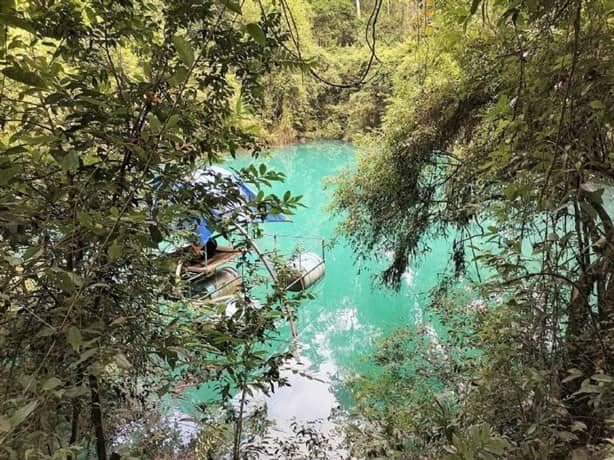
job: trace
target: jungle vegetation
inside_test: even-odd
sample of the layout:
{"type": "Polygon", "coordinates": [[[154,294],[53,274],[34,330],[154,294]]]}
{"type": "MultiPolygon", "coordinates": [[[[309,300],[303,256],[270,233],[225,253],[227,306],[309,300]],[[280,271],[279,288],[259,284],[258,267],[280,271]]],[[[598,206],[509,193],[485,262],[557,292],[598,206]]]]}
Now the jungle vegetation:
{"type": "MultiPolygon", "coordinates": [[[[388,252],[394,255],[380,281],[394,290],[408,265],[428,256],[428,239],[445,235],[450,241],[450,264],[424,313],[438,316],[442,330],[437,341],[422,328],[402,328],[382,340],[372,358],[379,371],[348,382],[357,403],[346,437],[356,457],[480,459],[609,458],[614,428],[614,259],[612,119],[612,4],[606,0],[272,0],[267,2],[224,0],[11,0],[0,3],[0,284],[0,457],[5,458],[178,458],[172,427],[155,415],[159,400],[185,380],[212,383],[220,403],[187,453],[188,459],[257,456],[242,432],[250,428],[229,404],[232,395],[283,383],[278,368],[291,353],[261,353],[284,313],[284,290],[275,290],[262,309],[227,318],[216,305],[190,309],[168,298],[174,279],[172,263],[153,254],[186,215],[193,225],[223,204],[205,188],[188,193],[176,187],[196,166],[242,150],[253,153],[256,165],[241,172],[243,178],[262,191],[254,202],[243,202],[239,213],[293,212],[300,198],[268,194],[266,185],[284,177],[256,163],[262,146],[319,138],[347,138],[360,146],[357,170],[338,179],[334,208],[346,215],[340,230],[362,258],[388,252]]],[[[218,221],[215,231],[228,234],[234,224],[218,221]]],[[[260,282],[248,276],[247,292],[260,282]]],[[[242,200],[228,188],[228,200],[242,200]]]]}
{"type": "Polygon", "coordinates": [[[361,257],[392,250],[393,256],[380,281],[395,288],[409,263],[428,256],[428,240],[446,235],[450,242],[450,267],[431,296],[430,312],[443,322],[439,341],[420,330],[403,329],[382,341],[373,359],[384,371],[353,383],[358,404],[369,423],[355,426],[354,438],[364,454],[388,458],[607,458],[612,455],[614,360],[614,239],[612,185],[614,166],[612,120],[612,9],[607,1],[485,1],[436,3],[424,41],[404,43],[407,51],[392,76],[392,96],[388,99],[381,129],[363,139],[357,173],[340,178],[335,207],[348,214],[341,228],[361,257]]]}
{"type": "MultiPolygon", "coordinates": [[[[288,193],[281,198],[266,193],[266,184],[284,177],[262,165],[248,168],[240,175],[260,191],[254,200],[248,200],[222,178],[212,186],[178,187],[197,165],[217,161],[223,155],[245,149],[258,154],[260,142],[244,128],[240,107],[257,107],[262,97],[262,75],[294,62],[282,46],[286,39],[279,12],[256,11],[250,21],[241,15],[241,5],[234,0],[186,1],[48,1],[2,2],[1,75],[0,242],[0,457],[13,459],[148,458],[165,455],[176,459],[173,425],[158,409],[162,399],[187,382],[208,382],[215,386],[219,404],[211,410],[213,436],[203,433],[192,449],[205,459],[220,445],[235,459],[243,452],[242,421],[227,404],[235,392],[282,383],[277,369],[288,354],[264,354],[261,346],[282,318],[283,291],[275,291],[259,310],[238,304],[237,315],[225,315],[221,305],[190,305],[174,301],[176,261],[160,256],[157,245],[172,234],[182,233],[190,240],[202,215],[218,233],[232,233],[234,216],[216,220],[213,211],[233,202],[234,213],[256,218],[261,213],[291,213],[299,199],[288,193]],[[177,228],[177,222],[186,222],[186,229],[177,228]]],[[[242,262],[249,278],[249,260],[242,262]]],[[[246,290],[259,282],[247,282],[246,290]]]]}

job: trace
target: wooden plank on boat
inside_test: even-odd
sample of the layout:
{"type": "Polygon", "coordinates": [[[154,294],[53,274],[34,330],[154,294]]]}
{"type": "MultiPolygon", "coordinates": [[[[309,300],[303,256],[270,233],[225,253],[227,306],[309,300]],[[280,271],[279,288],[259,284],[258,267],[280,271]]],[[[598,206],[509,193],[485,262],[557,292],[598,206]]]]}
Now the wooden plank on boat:
{"type": "Polygon", "coordinates": [[[221,266],[231,261],[240,255],[241,255],[241,251],[230,247],[218,247],[214,256],[210,258],[186,266],[185,269],[190,272],[195,273],[200,273],[209,274],[213,273],[221,266]]]}

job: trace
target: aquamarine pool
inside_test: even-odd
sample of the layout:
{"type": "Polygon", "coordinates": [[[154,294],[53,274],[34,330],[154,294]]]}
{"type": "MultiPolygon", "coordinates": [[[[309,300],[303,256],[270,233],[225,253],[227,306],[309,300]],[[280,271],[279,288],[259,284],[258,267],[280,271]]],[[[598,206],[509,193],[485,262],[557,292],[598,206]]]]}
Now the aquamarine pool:
{"type": "MultiPolygon", "coordinates": [[[[264,223],[264,231],[268,234],[322,236],[329,242],[336,239],[335,245],[326,251],[326,277],[312,289],[316,297],[302,304],[298,313],[298,327],[302,366],[301,371],[317,379],[306,378],[297,373],[288,373],[291,386],[279,389],[266,400],[269,417],[283,427],[293,420],[303,421],[326,420],[334,407],[351,404],[343,390],[342,380],[364,369],[364,359],[372,348],[373,342],[394,328],[426,321],[422,316],[421,305],[427,291],[435,285],[437,274],[445,265],[448,257],[448,247],[443,240],[433,242],[428,256],[405,273],[403,287],[399,293],[376,286],[374,276],[385,263],[385,254],[378,260],[357,264],[351,248],[341,238],[336,238],[335,229],[340,217],[330,214],[326,209],[332,198],[332,186],[325,187],[326,179],[353,168],[355,148],[349,144],[337,141],[321,141],[274,149],[270,154],[255,160],[256,165],[264,162],[268,168],[285,173],[287,177],[286,183],[274,185],[273,191],[282,195],[287,189],[296,195],[302,195],[305,208],[300,208],[290,223],[264,223]]],[[[196,390],[188,392],[183,396],[195,403],[204,397],[205,392],[196,390]]],[[[237,168],[255,161],[248,157],[241,157],[225,165],[237,168]]],[[[298,243],[294,239],[278,238],[276,244],[289,250],[298,243]]],[[[307,249],[318,250],[320,243],[305,241],[307,249]]],[[[281,338],[289,338],[290,332],[287,326],[281,330],[281,338]]]]}

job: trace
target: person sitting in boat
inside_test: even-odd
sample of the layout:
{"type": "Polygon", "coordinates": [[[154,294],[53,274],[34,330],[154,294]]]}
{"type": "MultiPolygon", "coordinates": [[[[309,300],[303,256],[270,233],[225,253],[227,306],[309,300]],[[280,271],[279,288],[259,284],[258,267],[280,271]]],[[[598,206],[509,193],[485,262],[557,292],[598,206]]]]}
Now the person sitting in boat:
{"type": "Polygon", "coordinates": [[[218,244],[215,238],[211,237],[207,241],[205,245],[205,249],[207,258],[209,259],[213,257],[217,251],[218,244]]]}
{"type": "Polygon", "coordinates": [[[191,247],[196,260],[200,259],[204,259],[208,260],[214,257],[217,251],[217,241],[212,237],[207,240],[204,246],[200,244],[192,244],[191,247]]]}

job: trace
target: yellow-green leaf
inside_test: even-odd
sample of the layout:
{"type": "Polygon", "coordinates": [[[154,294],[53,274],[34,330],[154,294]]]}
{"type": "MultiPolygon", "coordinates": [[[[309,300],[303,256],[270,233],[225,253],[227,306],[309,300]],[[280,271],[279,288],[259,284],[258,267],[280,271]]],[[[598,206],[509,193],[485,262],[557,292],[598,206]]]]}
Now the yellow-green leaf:
{"type": "Polygon", "coordinates": [[[57,160],[64,170],[73,172],[78,170],[80,164],[79,161],[79,156],[76,151],[72,151],[57,159],[57,160]]]}
{"type": "Polygon", "coordinates": [[[108,255],[111,261],[113,261],[117,260],[121,256],[122,250],[122,249],[118,241],[119,240],[114,240],[110,247],[108,249],[108,255]]]}
{"type": "Polygon", "coordinates": [[[175,35],[172,39],[174,45],[182,61],[189,67],[191,66],[194,60],[194,52],[190,44],[184,37],[179,35],[175,35]]]}
{"type": "Polygon", "coordinates": [[[266,37],[263,31],[259,25],[255,23],[251,23],[246,25],[246,30],[249,34],[255,41],[261,45],[266,45],[266,37]]]}
{"type": "Polygon", "coordinates": [[[161,128],[161,124],[159,120],[155,114],[151,113],[149,113],[147,117],[147,120],[153,132],[157,133],[159,132],[161,128]]]}
{"type": "Polygon", "coordinates": [[[79,351],[79,349],[82,343],[82,336],[80,330],[74,326],[70,326],[66,333],[67,341],[75,351],[79,351]]]}
{"type": "Polygon", "coordinates": [[[607,107],[606,106],[602,101],[598,100],[594,100],[589,103],[590,107],[594,110],[600,111],[605,109],[607,107]]]}
{"type": "Polygon", "coordinates": [[[175,114],[168,118],[168,120],[166,126],[167,129],[170,130],[175,127],[180,120],[181,119],[180,115],[176,114],[175,114]]]}
{"type": "Polygon", "coordinates": [[[61,380],[56,377],[51,377],[43,382],[41,388],[44,391],[48,391],[52,390],[56,388],[62,384],[61,380]]]}

